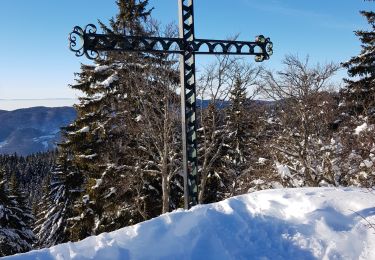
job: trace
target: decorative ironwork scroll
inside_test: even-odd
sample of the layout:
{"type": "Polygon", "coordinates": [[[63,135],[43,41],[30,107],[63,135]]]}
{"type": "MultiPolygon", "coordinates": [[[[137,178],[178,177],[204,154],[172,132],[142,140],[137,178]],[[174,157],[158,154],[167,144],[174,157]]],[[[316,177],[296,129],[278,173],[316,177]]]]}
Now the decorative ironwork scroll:
{"type": "Polygon", "coordinates": [[[257,61],[261,61],[268,60],[273,52],[273,45],[269,38],[266,38],[262,35],[256,37],[255,41],[251,42],[243,41],[219,40],[201,39],[195,39],[191,41],[185,41],[181,38],[144,37],[131,36],[112,34],[97,34],[95,25],[89,24],[83,29],[78,26],[74,27],[73,32],[69,34],[70,48],[78,56],[86,55],[90,59],[95,59],[99,57],[99,52],[112,51],[143,52],[183,53],[186,49],[195,54],[212,54],[235,55],[254,55],[257,61]]]}
{"type": "Polygon", "coordinates": [[[71,51],[75,52],[76,57],[77,56],[81,56],[86,55],[87,58],[92,59],[97,59],[99,56],[99,50],[96,50],[93,48],[88,47],[89,39],[93,38],[97,30],[96,26],[92,24],[88,24],[84,29],[78,26],[74,27],[72,32],[69,35],[69,47],[71,51]]]}

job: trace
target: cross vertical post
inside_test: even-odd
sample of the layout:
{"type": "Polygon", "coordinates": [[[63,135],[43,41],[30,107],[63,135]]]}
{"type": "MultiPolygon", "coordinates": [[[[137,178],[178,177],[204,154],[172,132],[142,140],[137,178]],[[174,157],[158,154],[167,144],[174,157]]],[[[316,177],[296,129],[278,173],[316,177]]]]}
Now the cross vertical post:
{"type": "MultiPolygon", "coordinates": [[[[198,204],[198,186],[197,182],[198,166],[197,158],[196,109],[196,90],[195,67],[195,55],[192,48],[186,47],[180,57],[181,99],[182,133],[183,157],[184,194],[184,205],[186,209],[198,204]]],[[[179,0],[179,23],[180,37],[184,43],[195,41],[194,32],[193,0],[179,0]]]]}
{"type": "Polygon", "coordinates": [[[99,34],[94,24],[89,24],[83,29],[77,25],[69,35],[69,46],[76,56],[82,56],[84,55],[90,59],[100,59],[100,53],[110,51],[171,53],[180,54],[181,102],[182,128],[183,156],[183,163],[182,167],[184,176],[184,208],[188,209],[198,203],[198,170],[197,149],[196,94],[195,61],[195,54],[221,55],[251,55],[255,56],[255,61],[260,62],[267,60],[273,53],[273,45],[269,38],[266,38],[262,35],[257,36],[254,42],[246,41],[218,40],[206,39],[196,39],[194,35],[194,17],[193,0],[179,0],[179,38],[139,36],[114,34],[99,34]],[[202,46],[207,50],[200,50],[202,46]],[[179,47],[177,49],[171,46],[179,47]]]}

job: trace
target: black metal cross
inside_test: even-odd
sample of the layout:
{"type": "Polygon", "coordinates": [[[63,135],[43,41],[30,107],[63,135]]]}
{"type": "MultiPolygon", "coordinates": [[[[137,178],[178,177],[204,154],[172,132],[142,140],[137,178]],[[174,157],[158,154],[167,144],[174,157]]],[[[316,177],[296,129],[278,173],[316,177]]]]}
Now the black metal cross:
{"type": "Polygon", "coordinates": [[[147,37],[141,36],[113,35],[98,34],[95,25],[89,24],[83,29],[77,25],[69,35],[70,49],[75,52],[76,56],[86,55],[90,59],[94,59],[98,58],[101,52],[113,51],[134,52],[151,52],[174,53],[181,54],[180,66],[181,82],[182,137],[183,145],[184,200],[184,204],[186,209],[198,204],[198,186],[197,182],[198,166],[197,160],[196,109],[196,90],[195,67],[195,54],[254,55],[257,62],[268,60],[273,51],[273,45],[269,38],[266,38],[262,35],[257,36],[254,42],[222,40],[196,39],[194,33],[194,23],[193,0],[179,0],[179,22],[180,38],[147,37]],[[81,39],[81,45],[76,42],[81,39]]]}

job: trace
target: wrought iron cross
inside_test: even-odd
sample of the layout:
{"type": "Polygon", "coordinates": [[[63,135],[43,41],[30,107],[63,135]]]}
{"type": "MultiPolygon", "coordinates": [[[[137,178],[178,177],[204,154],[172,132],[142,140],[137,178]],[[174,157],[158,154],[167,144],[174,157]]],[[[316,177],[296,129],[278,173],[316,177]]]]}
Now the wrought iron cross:
{"type": "Polygon", "coordinates": [[[268,60],[273,51],[273,45],[269,38],[266,38],[262,35],[257,36],[254,42],[222,40],[196,39],[194,33],[194,23],[193,0],[179,0],[179,38],[152,37],[105,34],[98,34],[95,25],[89,24],[83,29],[77,25],[69,35],[70,49],[75,52],[76,56],[86,55],[90,59],[95,59],[99,57],[101,52],[115,51],[130,52],[149,52],[178,53],[181,57],[180,63],[181,85],[182,136],[183,146],[184,199],[184,205],[186,209],[198,204],[198,189],[197,178],[198,170],[197,155],[196,114],[196,90],[195,67],[195,54],[254,55],[257,62],[268,60]],[[81,45],[76,41],[81,40],[81,45]],[[205,46],[206,50],[202,50],[205,46]]]}

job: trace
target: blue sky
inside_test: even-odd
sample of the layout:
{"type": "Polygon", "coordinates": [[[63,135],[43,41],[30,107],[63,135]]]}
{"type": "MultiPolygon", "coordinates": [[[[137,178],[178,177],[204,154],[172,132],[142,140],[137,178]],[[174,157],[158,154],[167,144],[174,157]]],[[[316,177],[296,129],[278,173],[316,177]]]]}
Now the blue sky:
{"type": "MultiPolygon", "coordinates": [[[[245,0],[195,0],[196,37],[221,39],[239,33],[241,40],[253,40],[255,35],[262,34],[270,37],[274,43],[276,53],[264,65],[276,70],[281,68],[281,60],[287,54],[297,54],[302,57],[310,55],[311,61],[323,63],[331,61],[338,62],[344,61],[358,53],[360,49],[360,43],[353,33],[355,29],[368,28],[367,22],[358,14],[359,10],[374,10],[375,2],[359,0],[245,0]]],[[[83,26],[89,23],[97,23],[97,18],[106,21],[117,13],[114,0],[66,0],[62,1],[44,0],[0,0],[0,99],[73,98],[77,95],[68,86],[74,79],[73,72],[78,72],[80,63],[87,63],[86,58],[77,58],[67,49],[67,36],[75,25],[83,26]]],[[[150,0],[150,6],[154,6],[153,17],[165,24],[178,21],[178,0],[150,0]]],[[[210,62],[208,57],[197,57],[198,67],[210,62]]],[[[341,71],[337,78],[345,76],[345,71],[341,71]]],[[[248,62],[252,62],[251,56],[248,62]]]]}

